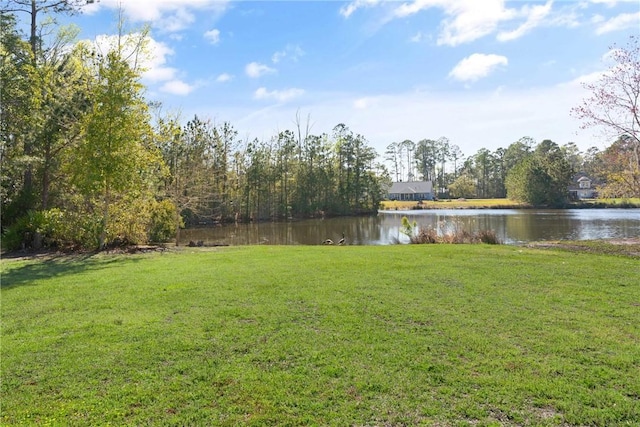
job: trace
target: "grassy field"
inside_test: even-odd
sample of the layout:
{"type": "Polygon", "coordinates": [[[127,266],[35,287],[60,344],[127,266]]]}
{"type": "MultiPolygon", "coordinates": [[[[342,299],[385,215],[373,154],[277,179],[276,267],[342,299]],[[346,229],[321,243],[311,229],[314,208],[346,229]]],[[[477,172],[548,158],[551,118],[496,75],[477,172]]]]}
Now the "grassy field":
{"type": "Polygon", "coordinates": [[[467,245],[401,245],[393,246],[297,247],[265,246],[194,249],[135,255],[89,255],[30,260],[2,260],[1,425],[250,425],[391,426],[414,425],[453,426],[637,426],[640,421],[640,258],[507,246],[467,245]]]}
{"type": "MultiPolygon", "coordinates": [[[[443,199],[436,201],[424,201],[419,205],[414,201],[385,201],[381,202],[383,210],[433,209],[492,209],[501,208],[510,209],[517,208],[530,208],[531,206],[527,204],[502,198],[496,199],[443,199]]],[[[624,199],[591,199],[582,201],[568,206],[583,207],[617,207],[621,206],[630,207],[640,207],[640,198],[628,198],[624,199]]]]}

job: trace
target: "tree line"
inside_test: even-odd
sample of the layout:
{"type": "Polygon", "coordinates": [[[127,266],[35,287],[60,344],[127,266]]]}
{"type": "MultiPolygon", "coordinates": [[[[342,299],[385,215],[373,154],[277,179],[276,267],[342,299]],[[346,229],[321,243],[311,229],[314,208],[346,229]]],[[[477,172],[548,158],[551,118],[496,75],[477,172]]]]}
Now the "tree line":
{"type": "Polygon", "coordinates": [[[632,35],[624,47],[614,45],[606,56],[611,62],[607,70],[595,82],[587,82],[582,85],[591,95],[571,110],[571,114],[582,122],[582,128],[596,128],[603,131],[604,137],[613,142],[603,150],[593,146],[582,153],[573,141],[560,146],[549,139],[539,143],[528,137],[524,137],[504,148],[491,151],[483,147],[471,156],[464,156],[459,147],[444,137],[436,139],[423,139],[417,142],[407,140],[387,145],[385,158],[392,177],[397,181],[429,180],[433,182],[438,197],[451,197],[508,198],[537,205],[551,205],[563,203],[567,197],[567,187],[576,172],[585,172],[595,181],[600,196],[606,198],[631,198],[640,196],[640,38],[632,35]]]}
{"type": "MultiPolygon", "coordinates": [[[[141,77],[140,59],[145,53],[147,32],[126,33],[121,25],[108,50],[89,43],[74,41],[78,31],[72,27],[58,28],[47,37],[37,31],[28,37],[19,32],[16,14],[7,12],[0,15],[3,34],[0,55],[1,115],[0,136],[3,245],[10,247],[25,245],[69,245],[101,248],[114,243],[166,240],[183,226],[226,221],[277,220],[301,217],[358,214],[377,211],[388,179],[366,137],[352,132],[345,124],[338,124],[330,134],[312,135],[298,116],[295,130],[285,130],[265,140],[242,141],[230,122],[217,123],[195,116],[185,123],[180,116],[163,113],[161,106],[146,99],[141,77]]],[[[34,18],[46,4],[68,7],[51,10],[74,12],[81,2],[54,2],[22,0],[15,7],[35,5],[36,9],[24,9],[34,18]]]]}
{"type": "Polygon", "coordinates": [[[567,201],[567,189],[576,173],[583,172],[597,182],[601,197],[611,198],[640,197],[640,178],[637,173],[637,142],[627,136],[622,136],[604,150],[592,147],[582,153],[574,141],[561,145],[549,140],[544,140],[539,143],[529,137],[524,137],[504,148],[499,148],[493,151],[483,148],[468,157],[445,137],[437,139],[423,139],[416,143],[408,140],[388,145],[385,152],[385,159],[393,179],[397,181],[427,180],[433,182],[436,195],[441,198],[508,198],[536,205],[560,205],[567,201]]]}
{"type": "Polygon", "coordinates": [[[383,165],[365,137],[352,131],[344,124],[339,124],[329,133],[311,134],[309,122],[296,117],[294,129],[282,131],[264,140],[242,140],[230,122],[217,123],[195,116],[186,121],[180,116],[162,111],[162,106],[147,99],[141,79],[141,60],[147,52],[148,30],[128,33],[121,22],[108,48],[77,40],[78,28],[56,26],[55,19],[39,20],[43,14],[75,13],[88,0],[12,0],[2,2],[0,57],[0,175],[1,221],[4,247],[58,245],[101,248],[120,242],[164,241],[176,235],[182,226],[229,221],[272,220],[375,212],[391,180],[430,180],[441,197],[511,198],[542,206],[564,203],[572,174],[583,170],[601,183],[600,194],[609,197],[640,197],[640,174],[637,102],[640,87],[637,38],[631,38],[630,47],[613,56],[619,66],[603,77],[603,81],[586,87],[595,95],[572,112],[587,125],[615,129],[615,142],[603,151],[593,148],[582,154],[573,142],[561,146],[547,139],[538,144],[526,137],[493,152],[483,148],[468,157],[445,137],[393,143],[386,148],[383,165]],[[29,35],[19,30],[19,13],[28,16],[29,35]],[[621,96],[607,96],[607,91],[620,92],[621,96]]]}

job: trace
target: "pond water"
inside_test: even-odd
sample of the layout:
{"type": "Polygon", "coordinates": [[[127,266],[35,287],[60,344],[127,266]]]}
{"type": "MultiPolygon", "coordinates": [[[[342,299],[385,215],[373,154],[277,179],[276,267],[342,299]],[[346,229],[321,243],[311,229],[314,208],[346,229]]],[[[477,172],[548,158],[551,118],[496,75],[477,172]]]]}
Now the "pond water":
{"type": "Polygon", "coordinates": [[[276,223],[272,222],[228,225],[206,228],[189,229],[181,231],[180,245],[185,245],[192,241],[202,241],[207,245],[218,244],[238,245],[257,244],[296,245],[317,245],[330,238],[336,243],[345,235],[346,245],[382,245],[408,242],[408,238],[400,232],[401,218],[405,216],[420,227],[431,227],[442,232],[449,232],[456,229],[472,232],[483,230],[493,230],[501,241],[508,244],[515,244],[545,240],[581,240],[640,237],[640,209],[589,209],[547,210],[488,209],[484,210],[433,210],[379,211],[378,216],[315,219],[276,223]]]}

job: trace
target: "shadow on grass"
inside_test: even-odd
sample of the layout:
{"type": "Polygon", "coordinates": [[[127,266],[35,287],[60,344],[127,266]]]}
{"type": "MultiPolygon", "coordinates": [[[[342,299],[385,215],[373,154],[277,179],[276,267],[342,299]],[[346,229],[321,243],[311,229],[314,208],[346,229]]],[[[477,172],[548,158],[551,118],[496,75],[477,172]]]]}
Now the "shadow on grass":
{"type": "Polygon", "coordinates": [[[136,258],[109,257],[107,258],[98,256],[94,253],[89,254],[75,255],[48,255],[42,258],[34,258],[26,261],[27,263],[18,267],[12,267],[10,262],[4,265],[1,276],[0,287],[3,290],[7,290],[21,286],[31,286],[36,285],[38,281],[62,276],[76,274],[84,271],[93,270],[99,270],[115,263],[120,263],[132,261],[136,261],[136,258]]]}

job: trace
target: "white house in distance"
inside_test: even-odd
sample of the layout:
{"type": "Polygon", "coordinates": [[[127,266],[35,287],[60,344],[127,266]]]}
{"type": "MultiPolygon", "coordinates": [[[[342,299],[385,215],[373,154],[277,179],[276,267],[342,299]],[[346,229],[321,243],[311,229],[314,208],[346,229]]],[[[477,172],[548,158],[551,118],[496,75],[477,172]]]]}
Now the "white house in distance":
{"type": "Polygon", "coordinates": [[[592,179],[584,173],[579,173],[574,177],[572,185],[569,186],[569,195],[572,200],[591,199],[597,197],[597,193],[596,188],[594,188],[592,179]]]}
{"type": "Polygon", "coordinates": [[[408,182],[394,182],[388,192],[388,200],[409,201],[433,200],[434,198],[432,181],[410,181],[408,182]]]}

